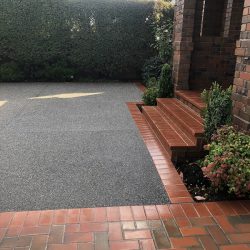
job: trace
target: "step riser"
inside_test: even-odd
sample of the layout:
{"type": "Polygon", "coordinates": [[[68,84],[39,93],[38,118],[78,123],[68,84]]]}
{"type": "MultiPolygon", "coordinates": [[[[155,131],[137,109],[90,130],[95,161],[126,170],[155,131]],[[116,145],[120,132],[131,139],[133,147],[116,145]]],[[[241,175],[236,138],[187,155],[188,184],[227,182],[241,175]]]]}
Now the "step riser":
{"type": "Polygon", "coordinates": [[[142,113],[145,119],[156,136],[170,156],[173,162],[182,162],[190,159],[194,160],[199,158],[203,153],[203,132],[204,130],[203,121],[201,117],[197,115],[194,111],[184,105],[178,100],[174,98],[172,99],[157,99],[157,107],[152,107],[142,106],[142,113]]]}
{"type": "Polygon", "coordinates": [[[181,102],[181,101],[176,98],[171,99],[167,98],[166,99],[162,98],[158,98],[157,101],[162,103],[166,105],[168,102],[169,101],[171,100],[170,104],[171,103],[179,109],[182,109],[184,112],[185,113],[189,114],[193,119],[202,125],[204,121],[202,117],[200,116],[186,105],[181,102]]]}
{"type": "Polygon", "coordinates": [[[159,140],[162,144],[167,152],[168,152],[172,159],[172,151],[169,146],[166,142],[164,138],[161,134],[158,129],[153,122],[147,113],[143,110],[142,109],[142,114],[143,114],[146,120],[150,126],[154,133],[155,133],[159,140]]]}
{"type": "Polygon", "coordinates": [[[192,133],[187,127],[185,123],[179,122],[179,120],[175,118],[175,116],[171,113],[160,103],[158,103],[158,107],[164,112],[164,114],[171,118],[172,121],[176,123],[177,123],[178,127],[180,127],[184,132],[185,133],[189,135],[189,139],[194,143],[197,145],[197,150],[202,152],[204,143],[204,138],[201,136],[196,136],[192,135],[192,133]]]}
{"type": "Polygon", "coordinates": [[[165,149],[169,154],[173,162],[183,161],[187,159],[187,157],[190,158],[196,158],[196,156],[198,149],[186,147],[187,148],[171,149],[171,148],[165,139],[162,135],[159,130],[155,124],[151,119],[149,115],[143,110],[142,112],[146,120],[154,132],[165,149]]]}
{"type": "Polygon", "coordinates": [[[206,106],[201,97],[201,92],[194,91],[188,90],[177,90],[176,92],[175,90],[175,95],[178,100],[194,111],[195,111],[200,117],[202,113],[206,106]]]}
{"type": "Polygon", "coordinates": [[[187,133],[187,134],[192,135],[192,140],[195,144],[197,139],[197,138],[201,136],[199,135],[193,135],[193,132],[190,128],[185,122],[185,121],[178,119],[178,117],[174,115],[174,113],[170,111],[170,110],[165,107],[165,105],[164,105],[159,102],[157,104],[160,109],[168,116],[170,117],[173,122],[177,123],[177,125],[187,133]]]}
{"type": "Polygon", "coordinates": [[[190,108],[197,113],[197,115],[201,116],[202,114],[202,110],[201,110],[188,101],[184,99],[180,96],[176,95],[176,98],[182,102],[182,103],[190,108]]]}
{"type": "Polygon", "coordinates": [[[196,144],[198,143],[197,138],[189,133],[188,133],[177,125],[179,124],[174,121],[172,116],[170,116],[165,112],[164,112],[160,106],[158,106],[160,109],[164,114],[166,116],[171,120],[174,125],[173,126],[175,127],[176,131],[178,131],[179,134],[184,134],[182,135],[186,137],[184,138],[188,138],[186,139],[196,144]]]}

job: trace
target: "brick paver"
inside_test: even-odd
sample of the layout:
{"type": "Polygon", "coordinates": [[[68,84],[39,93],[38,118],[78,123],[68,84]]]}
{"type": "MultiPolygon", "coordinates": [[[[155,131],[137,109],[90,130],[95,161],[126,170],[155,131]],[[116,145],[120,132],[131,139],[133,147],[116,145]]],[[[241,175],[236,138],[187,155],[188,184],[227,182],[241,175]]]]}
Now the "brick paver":
{"type": "MultiPolygon", "coordinates": [[[[37,211],[31,213],[17,212],[8,212],[0,214],[0,250],[17,249],[51,249],[149,249],[188,249],[192,248],[205,249],[250,249],[250,201],[234,201],[226,203],[236,208],[240,206],[245,209],[242,211],[222,209],[222,215],[215,215],[214,207],[209,203],[202,203],[202,207],[206,208],[209,214],[200,214],[196,209],[194,203],[187,203],[192,210],[196,211],[196,217],[190,216],[183,209],[182,204],[173,204],[161,206],[145,206],[101,208],[78,209],[80,215],[71,222],[72,210],[37,211]],[[98,221],[100,211],[107,215],[110,210],[115,212],[116,219],[109,216],[102,217],[102,221],[98,221]],[[44,225],[44,215],[47,213],[53,218],[44,225]],[[56,219],[59,214],[64,214],[64,223],[56,219]],[[124,211],[129,211],[129,217],[121,219],[124,211]],[[31,227],[30,225],[32,213],[37,214],[31,227]],[[86,210],[88,214],[92,216],[86,216],[86,210]],[[231,215],[233,211],[235,214],[231,215]]],[[[211,203],[220,206],[224,206],[224,202],[211,203]]]]}

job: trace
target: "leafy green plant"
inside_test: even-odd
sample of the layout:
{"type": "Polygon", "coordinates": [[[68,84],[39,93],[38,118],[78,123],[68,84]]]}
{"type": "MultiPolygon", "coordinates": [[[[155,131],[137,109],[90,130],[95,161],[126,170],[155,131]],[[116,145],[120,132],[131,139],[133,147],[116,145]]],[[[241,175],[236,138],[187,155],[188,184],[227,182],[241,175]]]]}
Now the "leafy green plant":
{"type": "Polygon", "coordinates": [[[154,36],[155,40],[154,41],[153,46],[158,52],[159,57],[165,62],[171,64],[173,45],[172,47],[173,25],[174,11],[174,7],[171,0],[159,0],[155,2],[155,6],[152,20],[152,24],[151,24],[154,32],[154,36]]]}
{"type": "Polygon", "coordinates": [[[14,82],[18,81],[22,81],[24,77],[20,69],[16,63],[14,62],[9,62],[11,63],[7,63],[0,65],[0,81],[7,81],[5,82],[12,81],[14,82]]]}
{"type": "Polygon", "coordinates": [[[163,98],[169,98],[173,97],[174,93],[174,87],[172,81],[172,69],[170,65],[166,64],[164,64],[162,68],[160,77],[159,82],[159,88],[158,97],[163,98]]]}
{"type": "Polygon", "coordinates": [[[156,106],[157,104],[156,98],[158,97],[158,88],[156,87],[149,87],[149,89],[148,87],[144,93],[143,97],[143,101],[146,105],[151,106],[156,106]]]}
{"type": "Polygon", "coordinates": [[[232,101],[231,97],[232,93],[232,88],[230,87],[227,89],[223,90],[221,86],[217,83],[215,81],[210,89],[211,90],[204,90],[202,94],[202,97],[205,103],[206,103],[206,107],[203,113],[205,130],[205,136],[208,142],[209,140],[210,142],[211,137],[216,130],[217,129],[222,126],[231,124],[232,120],[232,101]]]}
{"type": "Polygon", "coordinates": [[[217,133],[213,135],[211,142],[206,148],[209,152],[202,164],[203,168],[202,169],[204,174],[211,182],[213,188],[217,191],[225,191],[238,197],[250,197],[250,136],[242,132],[237,131],[231,126],[225,126],[217,130],[217,133]]]}
{"type": "Polygon", "coordinates": [[[155,77],[158,81],[161,74],[162,68],[165,63],[171,65],[172,61],[172,41],[173,27],[174,7],[171,0],[156,0],[154,6],[154,10],[152,14],[147,18],[147,22],[151,28],[155,40],[151,43],[151,47],[154,48],[154,51],[157,55],[148,59],[145,63],[142,70],[142,77],[144,82],[147,83],[151,77],[155,77]]]}
{"type": "Polygon", "coordinates": [[[58,81],[69,81],[73,80],[75,76],[75,72],[72,68],[68,67],[65,65],[57,63],[57,64],[49,66],[45,68],[44,73],[43,75],[45,76],[47,80],[58,81]]]}
{"type": "Polygon", "coordinates": [[[152,57],[146,61],[144,65],[142,70],[142,74],[143,82],[146,83],[153,77],[157,79],[160,77],[162,67],[163,63],[161,58],[158,56],[154,56],[156,57],[152,57]]]}
{"type": "Polygon", "coordinates": [[[151,87],[157,87],[158,83],[157,79],[154,77],[152,77],[147,81],[146,85],[148,88],[151,87]]]}
{"type": "Polygon", "coordinates": [[[146,59],[154,56],[155,50],[151,45],[154,41],[153,28],[145,21],[154,11],[154,1],[92,0],[73,1],[45,0],[33,0],[17,1],[1,0],[0,6],[0,65],[11,62],[18,64],[19,71],[15,72],[18,76],[14,78],[13,69],[2,68],[2,76],[0,81],[13,81],[19,78],[20,71],[25,80],[49,80],[54,79],[63,81],[68,78],[70,71],[74,71],[78,78],[119,79],[139,79],[141,75],[141,69],[146,59]],[[67,62],[66,67],[54,66],[62,62],[67,62]]]}

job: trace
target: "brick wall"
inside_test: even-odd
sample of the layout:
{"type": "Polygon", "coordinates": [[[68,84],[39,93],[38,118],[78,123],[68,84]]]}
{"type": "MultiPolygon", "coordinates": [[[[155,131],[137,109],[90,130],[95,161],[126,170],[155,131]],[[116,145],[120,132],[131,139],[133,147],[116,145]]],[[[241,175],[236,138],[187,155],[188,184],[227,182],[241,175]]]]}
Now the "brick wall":
{"type": "Polygon", "coordinates": [[[230,86],[233,82],[234,122],[244,129],[250,130],[250,0],[205,0],[176,0],[173,67],[173,80],[175,85],[175,89],[189,89],[202,90],[210,87],[213,81],[217,81],[225,87],[230,86]],[[234,48],[237,40],[237,49],[234,48]]]}
{"type": "Polygon", "coordinates": [[[193,48],[193,41],[194,24],[195,4],[196,0],[177,0],[175,8],[175,21],[174,40],[173,47],[174,45],[173,68],[173,78],[174,84],[176,89],[188,89],[189,73],[190,69],[191,55],[193,48]]]}
{"type": "Polygon", "coordinates": [[[250,130],[250,0],[245,0],[241,30],[240,38],[237,42],[235,53],[237,57],[236,69],[235,74],[233,90],[233,96],[234,106],[233,110],[234,116],[234,123],[238,125],[242,128],[246,130],[250,130]]]}
{"type": "Polygon", "coordinates": [[[236,40],[239,38],[243,4],[243,0],[236,0],[220,1],[219,5],[217,0],[208,0],[204,9],[204,0],[197,0],[196,7],[195,28],[193,41],[194,45],[194,49],[192,55],[189,82],[189,88],[191,89],[202,90],[210,87],[212,82],[216,81],[226,87],[233,83],[236,60],[234,53],[236,40]]]}
{"type": "Polygon", "coordinates": [[[202,90],[210,87],[213,81],[217,81],[226,87],[233,83],[235,70],[236,58],[234,53],[236,40],[239,39],[243,5],[243,0],[180,0],[176,1],[175,21],[174,44],[173,71],[173,79],[176,89],[189,89],[202,90]]]}
{"type": "Polygon", "coordinates": [[[191,67],[189,85],[190,89],[202,90],[210,87],[212,82],[216,81],[225,87],[227,87],[233,83],[236,59],[234,55],[235,47],[235,42],[230,39],[217,37],[201,37],[197,38],[194,46],[194,52],[192,56],[192,60],[191,67]]]}

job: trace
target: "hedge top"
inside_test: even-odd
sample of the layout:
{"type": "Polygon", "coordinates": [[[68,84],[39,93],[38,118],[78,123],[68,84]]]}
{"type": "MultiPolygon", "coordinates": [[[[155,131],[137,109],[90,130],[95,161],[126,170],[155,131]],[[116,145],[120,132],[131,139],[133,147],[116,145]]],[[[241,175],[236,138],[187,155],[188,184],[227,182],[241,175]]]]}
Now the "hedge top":
{"type": "Polygon", "coordinates": [[[119,79],[124,78],[139,78],[144,61],[155,53],[151,45],[154,39],[153,30],[149,23],[154,10],[154,1],[148,0],[140,1],[126,0],[70,0],[28,0],[24,1],[14,0],[1,0],[0,9],[0,81],[41,80],[61,80],[78,79],[82,77],[119,79]]]}

